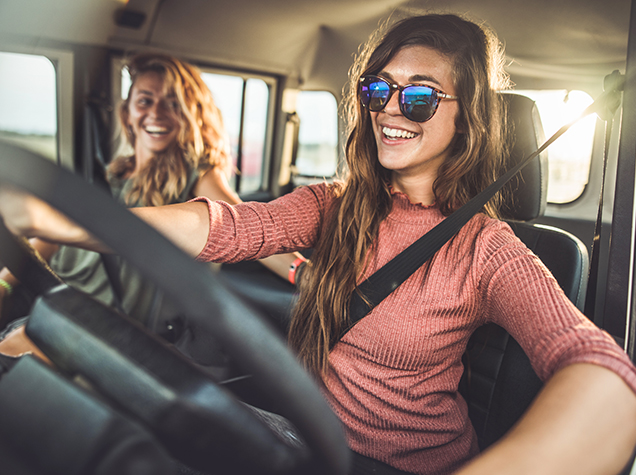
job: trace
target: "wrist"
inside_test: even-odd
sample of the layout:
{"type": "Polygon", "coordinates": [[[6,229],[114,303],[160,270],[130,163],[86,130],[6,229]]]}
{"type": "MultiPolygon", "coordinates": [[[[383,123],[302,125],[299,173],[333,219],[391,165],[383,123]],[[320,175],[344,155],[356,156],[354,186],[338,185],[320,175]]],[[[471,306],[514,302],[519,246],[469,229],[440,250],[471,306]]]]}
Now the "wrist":
{"type": "Polygon", "coordinates": [[[302,265],[306,263],[307,259],[302,256],[298,258],[291,264],[288,275],[288,279],[290,283],[296,285],[299,279],[298,278],[300,274],[299,270],[302,265]]]}
{"type": "Polygon", "coordinates": [[[13,286],[3,279],[0,279],[0,292],[2,292],[2,295],[11,295],[13,291],[13,286]]]}

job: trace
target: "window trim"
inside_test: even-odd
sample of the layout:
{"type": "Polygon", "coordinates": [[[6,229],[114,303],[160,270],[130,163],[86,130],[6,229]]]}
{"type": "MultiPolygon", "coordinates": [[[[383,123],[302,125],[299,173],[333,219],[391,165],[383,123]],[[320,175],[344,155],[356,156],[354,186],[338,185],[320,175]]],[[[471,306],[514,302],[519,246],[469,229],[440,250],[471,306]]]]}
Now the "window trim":
{"type": "Polygon", "coordinates": [[[57,163],[70,170],[74,170],[74,117],[73,102],[74,80],[73,72],[74,68],[74,52],[66,50],[38,47],[27,47],[10,43],[2,45],[1,51],[4,52],[46,57],[52,64],[55,70],[56,82],[57,120],[57,163]]]}

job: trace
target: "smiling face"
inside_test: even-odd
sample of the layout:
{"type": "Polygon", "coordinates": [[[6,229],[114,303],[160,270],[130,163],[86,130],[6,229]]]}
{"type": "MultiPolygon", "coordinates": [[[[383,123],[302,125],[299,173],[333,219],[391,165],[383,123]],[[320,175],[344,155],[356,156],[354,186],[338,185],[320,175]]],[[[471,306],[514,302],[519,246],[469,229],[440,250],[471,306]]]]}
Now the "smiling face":
{"type": "MultiPolygon", "coordinates": [[[[394,93],[383,112],[370,112],[380,164],[392,172],[392,186],[412,196],[411,190],[426,191],[426,195],[432,196],[432,184],[437,176],[437,169],[451,153],[453,141],[458,132],[456,124],[459,114],[459,105],[457,100],[442,99],[435,114],[430,120],[420,123],[406,119],[399,109],[398,94],[394,93]]],[[[429,85],[451,95],[456,95],[452,74],[453,68],[451,60],[431,48],[422,46],[408,46],[399,51],[385,67],[377,75],[400,85],[405,85],[415,83],[429,85]]],[[[431,199],[411,196],[418,201],[425,202],[431,199]]]]}
{"type": "Polygon", "coordinates": [[[164,78],[158,72],[150,71],[139,75],[136,79],[131,89],[128,101],[128,124],[132,129],[135,137],[134,144],[136,161],[138,165],[175,144],[181,129],[180,111],[178,102],[172,91],[167,90],[164,86],[164,78]]]}

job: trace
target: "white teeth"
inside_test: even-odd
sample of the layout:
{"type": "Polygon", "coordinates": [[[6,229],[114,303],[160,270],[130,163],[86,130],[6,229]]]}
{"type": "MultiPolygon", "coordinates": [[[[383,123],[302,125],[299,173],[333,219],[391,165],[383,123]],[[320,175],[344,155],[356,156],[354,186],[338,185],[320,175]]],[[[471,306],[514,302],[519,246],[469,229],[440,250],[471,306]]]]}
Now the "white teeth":
{"type": "Polygon", "coordinates": [[[154,126],[145,126],[145,130],[149,133],[167,133],[168,131],[168,129],[164,127],[154,126]]]}
{"type": "Polygon", "coordinates": [[[394,129],[386,127],[382,127],[382,131],[384,135],[390,138],[402,138],[409,139],[414,138],[417,134],[404,130],[398,129],[394,129]]]}

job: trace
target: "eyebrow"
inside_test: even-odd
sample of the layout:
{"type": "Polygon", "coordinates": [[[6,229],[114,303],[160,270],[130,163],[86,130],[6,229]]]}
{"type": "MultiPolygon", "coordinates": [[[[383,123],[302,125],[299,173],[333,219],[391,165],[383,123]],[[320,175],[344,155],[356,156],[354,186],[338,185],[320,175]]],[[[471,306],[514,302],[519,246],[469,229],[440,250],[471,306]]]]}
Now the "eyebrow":
{"type": "MultiPolygon", "coordinates": [[[[154,96],[154,92],[152,91],[146,90],[142,90],[140,89],[137,91],[139,95],[140,94],[151,96],[155,97],[154,96]]],[[[176,96],[177,95],[173,92],[172,92],[165,96],[168,98],[175,98],[176,96]]]]}
{"type": "MultiPolygon", "coordinates": [[[[415,74],[417,75],[410,76],[408,80],[409,83],[413,83],[426,82],[433,83],[441,87],[441,83],[433,77],[429,75],[415,74]]],[[[396,81],[391,74],[385,71],[379,72],[379,75],[391,80],[396,81]]]]}

